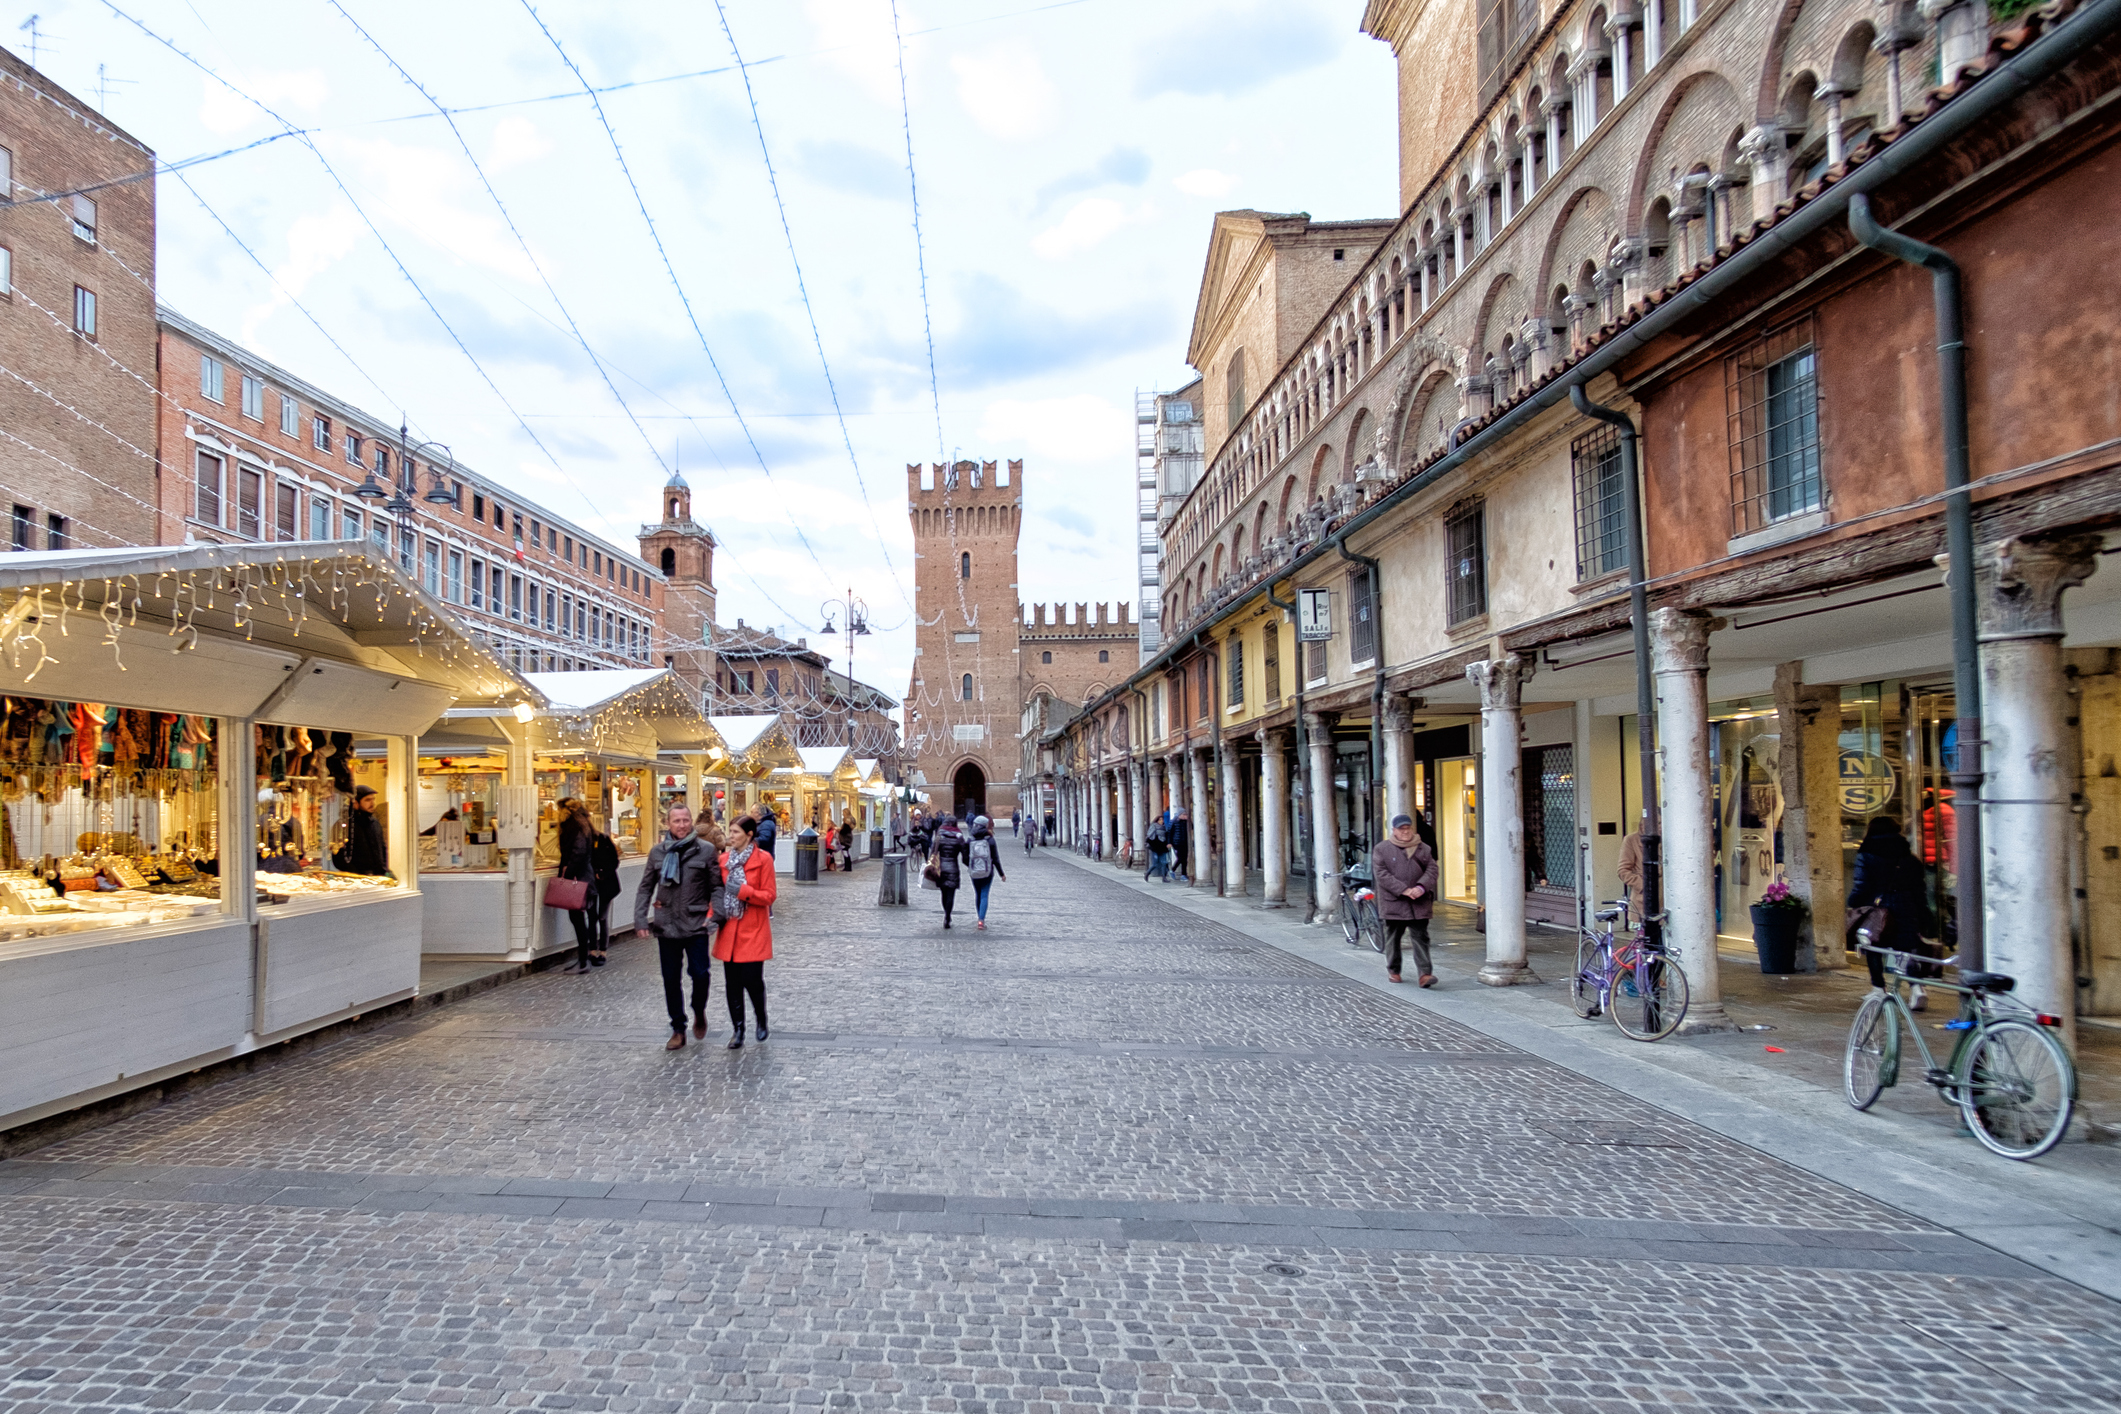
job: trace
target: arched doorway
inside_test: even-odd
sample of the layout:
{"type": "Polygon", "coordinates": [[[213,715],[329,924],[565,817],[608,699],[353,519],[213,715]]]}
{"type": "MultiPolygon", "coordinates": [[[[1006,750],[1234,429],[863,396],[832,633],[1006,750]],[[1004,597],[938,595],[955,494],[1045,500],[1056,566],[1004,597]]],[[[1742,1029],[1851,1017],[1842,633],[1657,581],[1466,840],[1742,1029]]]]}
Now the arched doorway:
{"type": "Polygon", "coordinates": [[[953,777],[950,810],[967,816],[987,813],[986,806],[987,779],[981,767],[975,762],[968,761],[959,767],[953,777]]]}

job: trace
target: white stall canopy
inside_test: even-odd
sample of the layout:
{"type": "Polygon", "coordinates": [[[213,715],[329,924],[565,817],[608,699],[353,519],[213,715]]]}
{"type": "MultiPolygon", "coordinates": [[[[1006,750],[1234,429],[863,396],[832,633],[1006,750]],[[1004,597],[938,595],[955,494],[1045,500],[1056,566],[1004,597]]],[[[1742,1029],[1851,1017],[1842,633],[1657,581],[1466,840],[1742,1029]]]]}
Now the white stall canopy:
{"type": "MultiPolygon", "coordinates": [[[[612,669],[524,674],[524,680],[535,689],[545,704],[530,715],[532,750],[543,753],[580,752],[654,762],[661,751],[715,753],[724,750],[722,739],[701,713],[693,695],[671,669],[612,669]]],[[[463,707],[449,712],[447,721],[423,745],[423,750],[505,750],[508,737],[494,719],[521,715],[495,707],[463,707]]]]}

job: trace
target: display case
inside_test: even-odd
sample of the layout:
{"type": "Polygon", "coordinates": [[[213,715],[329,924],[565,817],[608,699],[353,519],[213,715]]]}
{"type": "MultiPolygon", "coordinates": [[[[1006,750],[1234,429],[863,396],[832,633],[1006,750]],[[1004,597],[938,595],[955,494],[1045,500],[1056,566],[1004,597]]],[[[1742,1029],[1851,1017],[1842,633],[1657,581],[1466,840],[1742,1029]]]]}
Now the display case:
{"type": "Polygon", "coordinates": [[[421,756],[417,784],[417,811],[419,826],[419,870],[424,874],[490,871],[505,868],[505,859],[496,842],[499,793],[506,781],[506,759],[497,754],[421,756]]]}

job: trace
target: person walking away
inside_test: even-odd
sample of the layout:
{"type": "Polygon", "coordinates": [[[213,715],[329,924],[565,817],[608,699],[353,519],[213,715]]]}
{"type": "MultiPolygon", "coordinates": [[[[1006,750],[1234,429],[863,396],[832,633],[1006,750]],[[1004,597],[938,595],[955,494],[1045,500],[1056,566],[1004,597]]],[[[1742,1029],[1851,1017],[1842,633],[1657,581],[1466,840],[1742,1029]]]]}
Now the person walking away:
{"type": "Polygon", "coordinates": [[[941,894],[945,931],[951,928],[955,896],[962,880],[961,866],[969,860],[969,846],[965,834],[958,828],[954,817],[946,814],[940,817],[931,856],[939,871],[939,890],[941,894]]]}
{"type": "Polygon", "coordinates": [[[772,956],[771,909],[778,892],[773,859],[755,844],[761,823],[745,816],[732,827],[732,847],[725,860],[721,909],[724,919],[716,935],[712,954],[724,964],[725,995],[734,1031],[726,1049],[741,1049],[745,1042],[745,997],[749,996],[758,1040],[764,1042],[769,1036],[763,966],[772,956]]]}
{"type": "Polygon", "coordinates": [[[762,849],[769,860],[773,860],[779,827],[776,812],[769,806],[764,808],[754,817],[757,827],[757,846],[762,849]]]}
{"type": "Polygon", "coordinates": [[[594,884],[591,895],[598,903],[597,931],[590,954],[590,963],[594,968],[606,965],[609,944],[611,911],[624,889],[619,873],[620,856],[615,843],[607,833],[597,829],[591,838],[591,856],[594,884]]]}
{"type": "Polygon", "coordinates": [[[1392,818],[1389,837],[1375,845],[1370,862],[1380,915],[1386,929],[1388,981],[1399,983],[1402,979],[1402,943],[1410,938],[1420,987],[1435,985],[1430,951],[1429,928],[1438,876],[1437,858],[1429,845],[1418,838],[1413,817],[1403,814],[1392,818]]]}
{"type": "Polygon", "coordinates": [[[1032,854],[1038,842],[1039,836],[1039,826],[1035,819],[1026,817],[1022,823],[1022,835],[1024,850],[1028,858],[1032,854]]]}
{"type": "Polygon", "coordinates": [[[1170,862],[1168,828],[1168,812],[1151,821],[1145,843],[1150,858],[1144,879],[1161,878],[1168,882],[1170,862]]]}
{"type": "MultiPolygon", "coordinates": [[[[1889,817],[1873,816],[1855,856],[1853,883],[1846,902],[1849,908],[1883,907],[1887,916],[1883,934],[1869,939],[1874,946],[1905,952],[1923,958],[1936,957],[1936,950],[1924,939],[1929,923],[1924,871],[1903,834],[1889,817]]],[[[1883,959],[1868,951],[1864,956],[1873,987],[1884,986],[1883,959]]],[[[1912,1010],[1926,1009],[1926,991],[1918,985],[1912,989],[1909,1004],[1912,1010]]],[[[1927,963],[1910,963],[1909,972],[1917,976],[1936,976],[1941,970],[1927,963]]]]}
{"type": "Polygon", "coordinates": [[[683,975],[689,972],[692,982],[691,1012],[694,1038],[705,1039],[705,1013],[712,977],[709,950],[713,894],[723,881],[715,846],[693,833],[693,818],[687,805],[673,804],[666,813],[667,834],[649,851],[635,905],[635,931],[657,938],[666,1005],[672,1032],[665,1049],[677,1050],[686,1044],[683,975]]]}
{"type": "Polygon", "coordinates": [[[372,787],[361,785],[353,793],[353,808],[348,817],[348,837],[340,852],[340,869],[346,873],[380,876],[389,874],[387,848],[380,822],[375,815],[376,793],[372,787]]]}
{"type": "Polygon", "coordinates": [[[1189,866],[1189,850],[1192,826],[1186,810],[1181,807],[1173,811],[1167,838],[1171,855],[1169,869],[1165,876],[1166,883],[1175,879],[1179,882],[1190,884],[1189,866]]]}
{"type": "Polygon", "coordinates": [[[1012,831],[1013,836],[1020,835],[1023,816],[1020,808],[1013,808],[1011,817],[1012,831]]]}
{"type": "Polygon", "coordinates": [[[576,941],[576,960],[566,971],[580,976],[591,971],[591,954],[596,945],[598,916],[601,910],[592,855],[592,841],[596,832],[585,807],[578,798],[567,797],[557,803],[561,816],[557,830],[558,876],[562,880],[581,881],[587,885],[582,908],[567,910],[576,941]]]}
{"type": "Polygon", "coordinates": [[[975,889],[978,931],[985,931],[991,883],[998,878],[1005,880],[1006,876],[1000,865],[998,842],[993,836],[989,817],[981,816],[974,820],[967,855],[967,871],[975,889]]]}

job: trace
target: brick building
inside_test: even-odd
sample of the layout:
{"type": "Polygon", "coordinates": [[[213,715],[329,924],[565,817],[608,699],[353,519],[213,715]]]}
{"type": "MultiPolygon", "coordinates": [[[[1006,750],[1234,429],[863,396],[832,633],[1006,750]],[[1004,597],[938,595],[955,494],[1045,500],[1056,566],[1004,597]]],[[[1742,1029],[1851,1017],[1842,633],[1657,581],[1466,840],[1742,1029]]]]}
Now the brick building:
{"type": "Polygon", "coordinates": [[[11,377],[0,378],[0,483],[10,498],[9,547],[20,550],[149,543],[155,540],[157,493],[155,392],[155,192],[153,151],[12,54],[0,49],[0,237],[0,364],[11,377]]]}
{"type": "Polygon", "coordinates": [[[401,428],[353,407],[190,320],[164,309],[160,322],[159,448],[163,472],[159,522],[144,539],[165,543],[363,539],[400,562],[433,595],[464,616],[471,630],[522,671],[555,671],[662,664],[667,654],[659,626],[667,586],[658,568],[472,471],[442,447],[401,442],[401,428]]]}
{"type": "Polygon", "coordinates": [[[710,529],[692,519],[690,488],[682,474],[673,470],[660,496],[661,521],[642,526],[638,543],[641,560],[655,567],[663,582],[661,630],[655,649],[663,666],[671,668],[697,692],[704,695],[715,678],[714,654],[716,601],[712,567],[716,542],[710,529]]]}
{"type": "Polygon", "coordinates": [[[1021,530],[1023,462],[968,462],[907,467],[909,512],[916,542],[916,655],[906,703],[906,755],[915,783],[928,786],[936,808],[955,810],[970,804],[991,815],[1005,815],[1019,805],[1020,747],[1025,705],[1040,696],[1079,703],[1125,677],[1139,657],[1138,625],[1130,621],[1124,603],[1115,612],[1101,604],[1093,621],[1087,604],[1077,604],[1071,620],[1056,606],[1027,609],[1018,598],[1018,553],[1021,530]]]}
{"type": "Polygon", "coordinates": [[[806,636],[789,641],[770,629],[749,626],[742,619],[715,632],[715,668],[705,697],[709,714],[780,713],[796,745],[806,747],[847,745],[850,716],[853,722],[853,755],[882,761],[887,775],[895,772],[899,758],[898,703],[880,691],[831,668],[831,656],[809,647],[806,636]]]}

